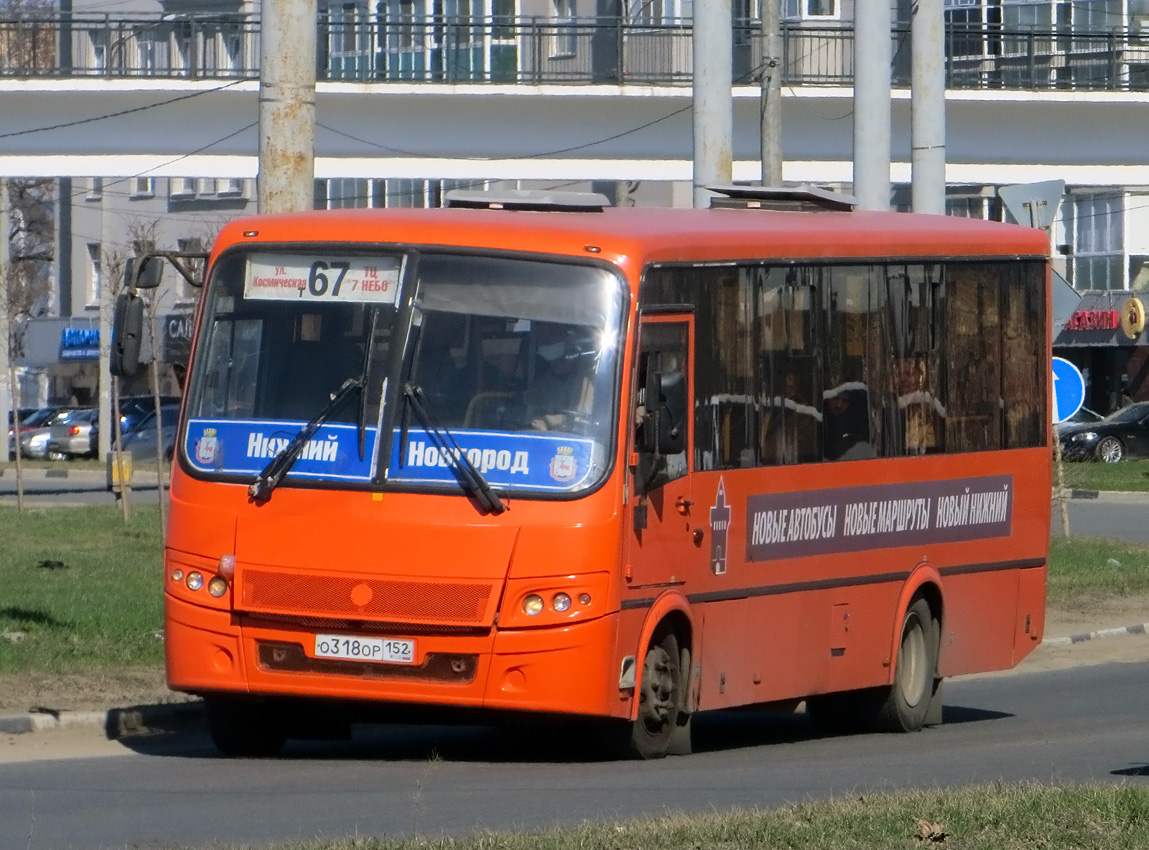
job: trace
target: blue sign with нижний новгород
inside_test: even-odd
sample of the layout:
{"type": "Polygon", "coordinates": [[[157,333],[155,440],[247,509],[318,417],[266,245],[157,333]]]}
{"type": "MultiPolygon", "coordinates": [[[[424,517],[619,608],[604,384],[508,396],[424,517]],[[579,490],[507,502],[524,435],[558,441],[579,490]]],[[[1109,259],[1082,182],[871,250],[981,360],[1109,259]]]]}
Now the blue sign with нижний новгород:
{"type": "Polygon", "coordinates": [[[1054,425],[1066,421],[1080,410],[1084,403],[1085,395],[1085,384],[1083,375],[1075,365],[1063,358],[1052,357],[1053,396],[1052,415],[1054,425]]]}
{"type": "MultiPolygon", "coordinates": [[[[458,448],[493,486],[569,493],[585,485],[601,471],[601,459],[595,459],[595,442],[587,438],[556,434],[515,433],[452,429],[458,448]]],[[[286,446],[305,424],[296,421],[204,419],[190,420],[185,445],[190,466],[199,471],[255,476],[286,446]]],[[[360,459],[357,425],[329,422],[316,430],[292,466],[288,478],[369,482],[372,477],[378,430],[372,426],[365,428],[365,451],[360,459]]],[[[420,484],[445,484],[458,482],[451,449],[441,446],[434,435],[419,427],[410,427],[405,434],[396,428],[387,480],[399,483],[420,484]]]]}

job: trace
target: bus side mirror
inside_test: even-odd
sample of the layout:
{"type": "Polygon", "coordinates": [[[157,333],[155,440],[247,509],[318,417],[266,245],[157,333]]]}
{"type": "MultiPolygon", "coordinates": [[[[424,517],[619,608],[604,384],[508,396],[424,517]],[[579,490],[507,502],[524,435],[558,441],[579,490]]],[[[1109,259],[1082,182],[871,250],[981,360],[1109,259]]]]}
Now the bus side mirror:
{"type": "Polygon", "coordinates": [[[646,385],[647,404],[642,425],[642,451],[658,456],[671,455],[680,453],[685,450],[686,386],[685,376],[680,372],[663,372],[653,371],[648,374],[646,385]]]}
{"type": "Polygon", "coordinates": [[[124,289],[156,289],[159,285],[162,272],[163,259],[155,256],[131,257],[125,265],[124,278],[124,289]]]}
{"type": "Polygon", "coordinates": [[[113,315],[112,336],[110,351],[110,372],[120,377],[134,377],[139,369],[139,359],[143,328],[143,299],[129,291],[123,291],[117,296],[113,315]]]}

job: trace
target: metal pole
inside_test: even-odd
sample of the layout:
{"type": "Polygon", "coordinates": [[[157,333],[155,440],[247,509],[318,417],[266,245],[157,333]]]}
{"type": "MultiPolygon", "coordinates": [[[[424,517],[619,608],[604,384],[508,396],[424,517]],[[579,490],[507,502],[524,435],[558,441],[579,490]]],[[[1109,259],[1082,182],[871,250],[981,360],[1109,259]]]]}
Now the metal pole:
{"type": "Polygon", "coordinates": [[[944,13],[942,0],[917,0],[912,23],[911,38],[912,67],[911,80],[911,186],[912,209],[916,212],[945,214],[945,128],[944,13]]]}
{"type": "MultiPolygon", "coordinates": [[[[10,247],[8,237],[10,230],[8,182],[6,177],[0,176],[0,422],[7,423],[10,413],[14,421],[18,419],[19,401],[14,387],[9,387],[9,357],[12,346],[13,305],[9,288],[10,284],[8,272],[10,247]]],[[[18,434],[16,438],[16,447],[19,447],[18,434]]],[[[7,452],[6,444],[3,451],[7,452]]]]}
{"type": "Polygon", "coordinates": [[[261,83],[259,97],[259,147],[258,208],[261,213],[287,212],[311,209],[314,204],[315,101],[317,2],[313,0],[273,0],[262,4],[261,33],[261,83]]]}
{"type": "Polygon", "coordinates": [[[761,181],[763,186],[783,186],[781,82],[782,70],[782,41],[780,27],[779,0],[761,0],[761,29],[762,57],[760,118],[761,128],[761,181]]]}
{"type": "Polygon", "coordinates": [[[712,194],[704,187],[717,184],[729,184],[732,179],[732,143],[733,121],[732,90],[732,0],[695,0],[693,21],[693,207],[708,207],[712,194]]]}
{"type": "Polygon", "coordinates": [[[890,202],[891,74],[891,7],[888,0],[866,0],[855,5],[854,133],[854,193],[862,209],[887,210],[890,202]]]}

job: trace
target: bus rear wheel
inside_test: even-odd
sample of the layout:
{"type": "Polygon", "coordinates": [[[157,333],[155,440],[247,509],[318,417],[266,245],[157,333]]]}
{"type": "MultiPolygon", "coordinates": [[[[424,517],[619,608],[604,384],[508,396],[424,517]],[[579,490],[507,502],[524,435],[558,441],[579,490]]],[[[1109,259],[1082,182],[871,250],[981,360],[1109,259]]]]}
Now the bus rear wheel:
{"type": "Polygon", "coordinates": [[[906,611],[899,641],[893,685],[889,689],[877,713],[876,726],[883,731],[907,732],[919,730],[925,723],[937,680],[937,666],[940,638],[940,629],[927,601],[919,597],[906,611]]]}
{"type": "Polygon", "coordinates": [[[214,696],[205,698],[206,719],[210,736],[216,747],[224,756],[258,758],[274,756],[279,753],[287,739],[286,717],[276,704],[264,700],[214,696]]]}
{"type": "Polygon", "coordinates": [[[674,634],[668,631],[655,633],[647,649],[638,690],[639,702],[637,716],[631,727],[630,746],[631,754],[641,759],[654,759],[666,756],[679,721],[679,709],[683,685],[678,642],[674,634]]]}

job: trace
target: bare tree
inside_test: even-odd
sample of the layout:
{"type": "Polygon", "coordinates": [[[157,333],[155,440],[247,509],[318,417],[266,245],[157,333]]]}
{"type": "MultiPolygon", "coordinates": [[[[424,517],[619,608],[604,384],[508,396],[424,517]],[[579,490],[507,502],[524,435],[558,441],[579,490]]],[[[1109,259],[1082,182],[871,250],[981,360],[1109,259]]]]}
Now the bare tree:
{"type": "Polygon", "coordinates": [[[0,4],[0,67],[5,73],[49,72],[57,68],[58,48],[57,35],[59,23],[53,19],[55,12],[54,4],[48,0],[3,0],[0,4]]]}
{"type": "Polygon", "coordinates": [[[47,311],[50,294],[49,265],[52,258],[51,242],[52,220],[51,181],[37,180],[2,180],[0,203],[6,238],[0,257],[2,288],[0,295],[0,309],[3,313],[3,333],[0,340],[5,349],[10,395],[12,401],[13,441],[15,452],[18,509],[23,510],[23,467],[21,453],[19,412],[21,394],[17,378],[16,363],[23,354],[23,335],[27,319],[47,311]]]}

